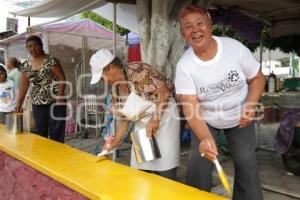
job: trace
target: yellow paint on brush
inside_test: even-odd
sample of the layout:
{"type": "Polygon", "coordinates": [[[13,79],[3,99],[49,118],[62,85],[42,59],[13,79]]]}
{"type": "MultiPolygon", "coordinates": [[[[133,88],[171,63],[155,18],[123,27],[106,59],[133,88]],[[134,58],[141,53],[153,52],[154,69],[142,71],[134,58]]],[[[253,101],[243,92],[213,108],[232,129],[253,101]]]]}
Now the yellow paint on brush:
{"type": "Polygon", "coordinates": [[[200,200],[222,200],[227,199],[217,195],[202,191],[180,183],[152,174],[140,171],[105,159],[100,162],[95,162],[96,156],[71,147],[65,144],[58,143],[34,134],[26,134],[12,135],[8,134],[5,126],[0,124],[0,152],[4,152],[33,168],[72,189],[82,194],[90,199],[101,200],[118,200],[122,199],[127,200],[200,200]]]}
{"type": "Polygon", "coordinates": [[[219,172],[218,172],[220,179],[226,191],[231,195],[231,188],[229,182],[225,173],[223,169],[219,172]]]}
{"type": "Polygon", "coordinates": [[[223,169],[218,161],[219,160],[215,160],[214,162],[216,166],[219,177],[225,189],[228,193],[230,196],[231,194],[231,189],[230,184],[225,173],[223,169]]]}
{"type": "Polygon", "coordinates": [[[106,158],[105,156],[97,156],[96,160],[94,161],[97,162],[107,159],[106,158]]]}

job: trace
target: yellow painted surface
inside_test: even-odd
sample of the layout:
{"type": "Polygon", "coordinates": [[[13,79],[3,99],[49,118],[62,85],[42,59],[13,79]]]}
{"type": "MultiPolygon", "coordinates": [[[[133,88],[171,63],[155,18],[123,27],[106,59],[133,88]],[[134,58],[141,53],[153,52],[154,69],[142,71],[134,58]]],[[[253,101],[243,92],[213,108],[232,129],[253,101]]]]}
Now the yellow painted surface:
{"type": "Polygon", "coordinates": [[[89,154],[73,148],[65,144],[61,144],[29,133],[16,135],[12,135],[8,134],[4,125],[0,125],[0,150],[5,152],[42,173],[62,183],[72,189],[86,196],[91,199],[112,200],[191,200],[217,200],[226,199],[210,193],[204,192],[177,182],[173,181],[151,174],[136,170],[131,168],[105,159],[95,163],[96,156],[89,154]]]}

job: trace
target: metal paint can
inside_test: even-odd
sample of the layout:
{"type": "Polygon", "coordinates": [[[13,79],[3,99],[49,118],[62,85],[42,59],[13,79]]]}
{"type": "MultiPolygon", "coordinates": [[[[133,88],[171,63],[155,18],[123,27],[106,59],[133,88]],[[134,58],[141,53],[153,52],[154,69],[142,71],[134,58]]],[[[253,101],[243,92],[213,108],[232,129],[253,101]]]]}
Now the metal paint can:
{"type": "Polygon", "coordinates": [[[23,133],[23,114],[21,113],[11,113],[6,115],[5,122],[6,127],[9,134],[18,134],[23,133]]]}
{"type": "Polygon", "coordinates": [[[146,133],[146,129],[139,129],[141,130],[137,130],[130,133],[133,146],[133,148],[137,162],[137,163],[141,164],[141,163],[149,161],[154,160],[161,157],[161,154],[155,137],[150,137],[152,138],[147,137],[146,133]]]}

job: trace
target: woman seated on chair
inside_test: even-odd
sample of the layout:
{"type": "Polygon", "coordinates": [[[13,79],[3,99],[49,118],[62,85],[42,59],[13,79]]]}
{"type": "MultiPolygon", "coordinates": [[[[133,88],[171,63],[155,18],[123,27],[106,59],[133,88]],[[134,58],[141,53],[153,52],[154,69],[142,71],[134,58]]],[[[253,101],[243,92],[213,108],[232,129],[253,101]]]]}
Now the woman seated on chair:
{"type": "Polygon", "coordinates": [[[146,128],[148,138],[149,137],[155,136],[161,153],[161,158],[139,164],[136,160],[133,150],[131,153],[131,166],[138,169],[149,171],[174,180],[176,179],[176,168],[179,164],[180,154],[180,138],[179,134],[180,126],[179,116],[176,104],[172,95],[175,91],[172,83],[164,78],[160,73],[147,64],[138,62],[127,64],[123,70],[116,57],[107,49],[103,49],[98,51],[92,56],[90,61],[92,77],[91,84],[97,84],[101,79],[113,87],[113,106],[116,108],[118,103],[117,100],[125,100],[124,104],[128,105],[133,109],[125,113],[124,109],[115,109],[119,112],[112,111],[114,115],[121,114],[123,117],[118,122],[117,130],[111,144],[103,146],[107,150],[112,150],[118,146],[125,134],[130,121],[135,121],[135,130],[146,128]],[[141,108],[141,101],[154,105],[154,109],[146,114],[144,113],[134,113],[141,108]],[[136,98],[126,98],[134,96],[136,98]],[[129,117],[134,115],[136,117],[129,117]]]}

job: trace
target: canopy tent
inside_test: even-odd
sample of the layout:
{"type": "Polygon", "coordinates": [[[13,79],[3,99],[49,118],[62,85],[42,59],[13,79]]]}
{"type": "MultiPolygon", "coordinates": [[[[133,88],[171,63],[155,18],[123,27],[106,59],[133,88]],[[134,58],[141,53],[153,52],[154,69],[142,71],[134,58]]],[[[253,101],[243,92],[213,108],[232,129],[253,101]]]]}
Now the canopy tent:
{"type": "MultiPolygon", "coordinates": [[[[30,32],[35,34],[39,33],[42,35],[45,45],[45,49],[49,50],[48,46],[65,46],[76,49],[83,49],[82,37],[88,38],[88,48],[92,50],[96,50],[101,48],[105,48],[112,49],[112,37],[113,33],[109,30],[100,25],[93,22],[87,19],[84,20],[80,20],[64,22],[48,24],[46,25],[35,26],[30,29],[30,32]]],[[[23,33],[0,41],[0,46],[6,49],[8,56],[14,56],[23,58],[27,57],[25,46],[26,37],[26,33],[23,33]]],[[[126,40],[119,36],[117,36],[117,43],[118,47],[124,46],[126,40]]]]}
{"type": "Polygon", "coordinates": [[[27,55],[25,47],[26,35],[26,33],[22,33],[8,38],[3,40],[0,40],[0,47],[4,48],[6,56],[23,58],[23,59],[27,58],[27,55]]]}
{"type": "MultiPolygon", "coordinates": [[[[79,74],[89,74],[89,66],[88,62],[90,57],[96,50],[104,48],[112,49],[113,43],[112,36],[113,38],[113,32],[105,28],[98,24],[87,19],[82,20],[70,21],[31,27],[30,31],[32,34],[36,34],[42,37],[44,44],[44,50],[59,59],[68,79],[72,84],[74,89],[79,84],[75,82],[77,79],[79,74]]],[[[27,58],[27,52],[25,48],[25,45],[27,34],[23,33],[0,41],[0,46],[6,50],[6,56],[11,56],[23,58],[27,58]]],[[[116,42],[117,50],[117,56],[123,58],[124,58],[124,54],[126,45],[126,41],[121,36],[117,36],[116,42]]],[[[84,91],[88,84],[90,76],[82,77],[80,88],[84,91]]]]}
{"type": "MultiPolygon", "coordinates": [[[[216,5],[230,10],[239,12],[246,16],[256,19],[270,25],[272,28],[272,35],[275,37],[292,34],[300,32],[299,25],[300,27],[300,2],[297,0],[275,1],[269,0],[245,0],[241,1],[233,0],[213,0],[208,2],[212,5],[216,5]]],[[[100,0],[87,0],[83,1],[79,0],[46,0],[31,8],[15,12],[16,15],[32,17],[67,17],[85,10],[91,10],[97,8],[95,11],[99,14],[107,18],[112,19],[109,15],[110,10],[98,8],[105,5],[110,1],[100,0]]],[[[131,27],[136,27],[136,5],[126,5],[126,3],[131,3],[135,4],[135,0],[117,0],[111,2],[122,3],[118,5],[117,23],[122,26],[136,32],[138,32],[131,27]]]]}
{"type": "Polygon", "coordinates": [[[104,0],[83,0],[85,1],[79,0],[44,0],[27,9],[16,11],[18,12],[11,12],[12,14],[20,16],[35,17],[47,18],[52,17],[68,17],[80,12],[81,12],[94,9],[106,4],[107,2],[104,0]]]}

